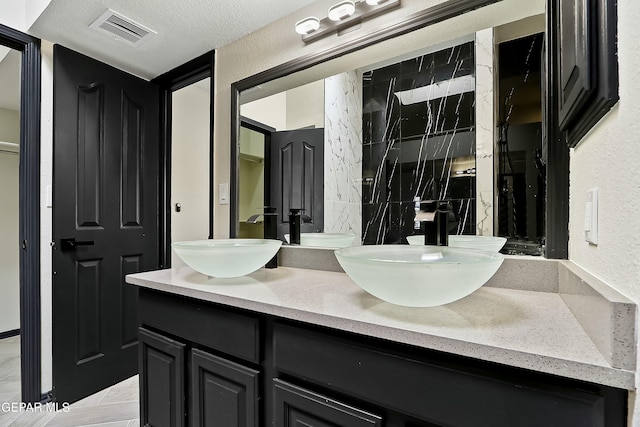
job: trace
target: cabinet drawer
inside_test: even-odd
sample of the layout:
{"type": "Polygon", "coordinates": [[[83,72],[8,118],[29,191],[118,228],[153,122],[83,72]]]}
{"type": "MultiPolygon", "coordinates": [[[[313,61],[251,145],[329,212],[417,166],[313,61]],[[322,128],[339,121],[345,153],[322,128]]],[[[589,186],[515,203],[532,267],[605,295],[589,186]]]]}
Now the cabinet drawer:
{"type": "Polygon", "coordinates": [[[522,371],[466,359],[436,355],[427,351],[419,354],[407,353],[395,346],[376,341],[375,347],[369,347],[364,338],[358,340],[364,344],[355,344],[353,337],[310,330],[277,323],[274,327],[274,361],[277,371],[297,377],[304,381],[317,384],[342,394],[436,424],[475,427],[479,425],[504,426],[556,426],[577,425],[594,427],[607,425],[606,397],[596,387],[592,391],[587,385],[522,371]]]}
{"type": "Polygon", "coordinates": [[[361,410],[323,395],[302,388],[278,379],[274,379],[275,420],[274,427],[287,427],[302,426],[315,427],[338,426],[363,427],[378,427],[382,425],[382,418],[377,415],[361,410]]]}
{"type": "Polygon", "coordinates": [[[260,362],[259,339],[260,323],[258,319],[250,316],[221,308],[209,303],[149,290],[141,289],[140,294],[140,322],[144,325],[159,329],[165,332],[242,359],[256,363],[260,362]]]}

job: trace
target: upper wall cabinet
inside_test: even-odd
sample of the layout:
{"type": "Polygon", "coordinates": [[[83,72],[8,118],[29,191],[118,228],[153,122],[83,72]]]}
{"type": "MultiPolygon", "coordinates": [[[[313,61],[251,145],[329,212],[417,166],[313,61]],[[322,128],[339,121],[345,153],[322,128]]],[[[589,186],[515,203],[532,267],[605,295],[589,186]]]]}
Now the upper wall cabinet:
{"type": "Polygon", "coordinates": [[[616,25],[617,15],[615,0],[549,0],[549,8],[552,12],[550,24],[555,37],[550,38],[557,62],[558,106],[558,123],[564,139],[571,147],[575,147],[580,140],[609,110],[618,100],[618,69],[616,39],[617,31],[616,25]]]}

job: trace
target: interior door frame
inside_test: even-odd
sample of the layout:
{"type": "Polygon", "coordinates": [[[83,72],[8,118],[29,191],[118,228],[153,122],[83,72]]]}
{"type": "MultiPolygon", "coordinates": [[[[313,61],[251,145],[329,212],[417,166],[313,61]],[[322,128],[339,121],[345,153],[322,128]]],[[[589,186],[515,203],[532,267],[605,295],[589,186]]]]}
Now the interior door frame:
{"type": "Polygon", "coordinates": [[[209,133],[210,149],[209,208],[209,239],[213,239],[214,170],[214,149],[213,145],[214,111],[213,103],[215,92],[214,72],[215,62],[215,51],[210,51],[153,79],[151,82],[160,85],[160,124],[161,128],[160,135],[160,197],[158,209],[159,213],[159,268],[171,268],[171,166],[172,160],[171,156],[172,144],[171,138],[172,120],[172,96],[173,92],[209,77],[211,78],[210,93],[210,129],[209,133]]]}
{"type": "MultiPolygon", "coordinates": [[[[271,206],[270,189],[270,163],[271,133],[276,131],[276,129],[263,123],[257,121],[244,116],[240,116],[240,126],[262,134],[264,137],[264,183],[263,187],[264,197],[264,206],[271,206]]],[[[230,233],[230,237],[233,238],[237,237],[238,229],[237,227],[230,233]]]]}
{"type": "Polygon", "coordinates": [[[41,392],[41,325],[40,276],[41,272],[40,259],[40,169],[41,77],[41,61],[40,40],[16,30],[0,24],[0,44],[22,52],[21,65],[20,135],[19,202],[19,239],[21,243],[20,260],[20,310],[21,360],[21,398],[24,403],[35,403],[47,399],[41,392]]]}

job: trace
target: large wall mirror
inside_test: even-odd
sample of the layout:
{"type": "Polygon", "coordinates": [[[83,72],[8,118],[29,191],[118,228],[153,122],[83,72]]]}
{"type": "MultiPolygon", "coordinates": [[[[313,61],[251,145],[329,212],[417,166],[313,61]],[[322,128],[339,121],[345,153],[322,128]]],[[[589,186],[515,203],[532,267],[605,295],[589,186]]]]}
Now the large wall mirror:
{"type": "Polygon", "coordinates": [[[285,239],[290,207],[303,209],[308,222],[303,222],[303,231],[354,235],[353,244],[406,244],[408,236],[425,233],[414,214],[429,200],[447,200],[453,214],[449,233],[507,236],[506,252],[544,256],[546,229],[547,172],[548,164],[545,115],[544,1],[524,6],[518,1],[504,0],[491,6],[495,9],[490,18],[481,9],[468,12],[480,16],[472,32],[440,21],[439,37],[420,37],[417,30],[394,38],[396,48],[386,51],[373,45],[296,71],[294,64],[281,76],[270,79],[258,75],[236,84],[232,95],[235,154],[231,168],[237,193],[232,210],[231,236],[263,237],[262,221],[246,221],[262,212],[263,205],[277,206],[280,238],[285,239]],[[291,147],[302,147],[297,154],[291,147]]]}

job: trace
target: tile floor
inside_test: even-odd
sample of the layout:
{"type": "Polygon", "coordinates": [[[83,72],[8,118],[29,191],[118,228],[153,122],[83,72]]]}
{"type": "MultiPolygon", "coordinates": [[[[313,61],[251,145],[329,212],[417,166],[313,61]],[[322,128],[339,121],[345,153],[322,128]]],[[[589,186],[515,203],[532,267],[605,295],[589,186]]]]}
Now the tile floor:
{"type": "Polygon", "coordinates": [[[133,377],[75,403],[70,406],[67,412],[11,412],[11,402],[20,402],[20,371],[19,336],[0,340],[0,427],[79,427],[83,426],[100,427],[139,427],[138,386],[138,376],[133,377]]]}

